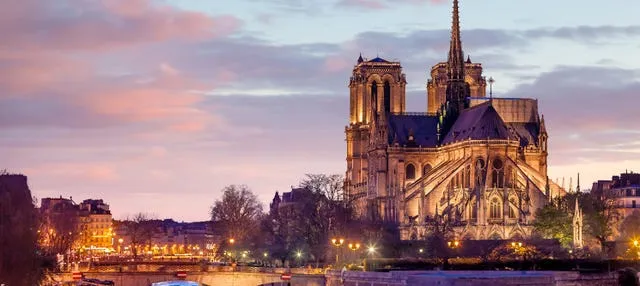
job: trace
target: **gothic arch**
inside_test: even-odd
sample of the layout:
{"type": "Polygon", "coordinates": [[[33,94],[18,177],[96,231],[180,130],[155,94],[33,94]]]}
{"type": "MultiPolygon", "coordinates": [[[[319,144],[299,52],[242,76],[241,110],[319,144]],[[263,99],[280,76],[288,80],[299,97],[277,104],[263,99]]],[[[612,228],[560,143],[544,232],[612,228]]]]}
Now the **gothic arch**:
{"type": "Polygon", "coordinates": [[[524,239],[524,235],[518,229],[514,229],[509,236],[510,239],[514,240],[523,241],[524,239]]]}
{"type": "Polygon", "coordinates": [[[499,157],[497,157],[492,160],[491,161],[491,181],[492,187],[500,188],[504,188],[505,174],[505,163],[503,159],[499,157]]]}
{"type": "Polygon", "coordinates": [[[502,240],[502,236],[497,232],[495,232],[491,234],[488,238],[490,240],[502,240]]]}
{"type": "Polygon", "coordinates": [[[392,109],[391,110],[392,101],[393,103],[392,96],[392,90],[391,83],[387,80],[385,78],[383,85],[383,108],[382,108],[386,113],[390,113],[392,109]]]}
{"type": "MultiPolygon", "coordinates": [[[[378,104],[378,92],[379,94],[378,87],[378,81],[374,80],[369,84],[370,100],[370,104],[374,107],[374,111],[377,112],[379,111],[378,104]]],[[[372,116],[375,116],[375,114],[372,114],[372,116]]]]}
{"type": "Polygon", "coordinates": [[[494,196],[490,199],[489,204],[489,218],[492,219],[498,219],[502,218],[503,208],[503,204],[500,199],[496,196],[494,196]]]}
{"type": "Polygon", "coordinates": [[[405,178],[408,180],[412,180],[416,178],[416,169],[415,164],[411,163],[408,163],[405,168],[405,178]]]}
{"type": "Polygon", "coordinates": [[[424,165],[423,164],[422,171],[422,176],[427,176],[432,169],[432,166],[428,163],[424,165]]]}
{"type": "Polygon", "coordinates": [[[366,80],[368,86],[372,84],[374,82],[381,83],[383,82],[383,78],[378,74],[372,74],[367,78],[367,82],[366,80]]]}
{"type": "Polygon", "coordinates": [[[394,76],[388,73],[386,73],[381,77],[381,81],[390,81],[388,82],[392,85],[396,84],[396,80],[395,80],[394,76]]]}

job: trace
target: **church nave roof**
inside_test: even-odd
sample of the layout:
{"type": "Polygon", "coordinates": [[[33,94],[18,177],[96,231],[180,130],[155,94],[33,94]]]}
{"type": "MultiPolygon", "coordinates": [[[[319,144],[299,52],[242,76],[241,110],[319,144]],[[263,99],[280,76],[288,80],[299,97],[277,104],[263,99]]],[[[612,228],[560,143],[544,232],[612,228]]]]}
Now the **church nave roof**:
{"type": "Polygon", "coordinates": [[[495,139],[512,140],[520,140],[517,136],[510,131],[490,102],[488,102],[466,109],[461,113],[444,139],[442,143],[447,144],[453,143],[458,141],[470,139],[475,140],[495,139]]]}

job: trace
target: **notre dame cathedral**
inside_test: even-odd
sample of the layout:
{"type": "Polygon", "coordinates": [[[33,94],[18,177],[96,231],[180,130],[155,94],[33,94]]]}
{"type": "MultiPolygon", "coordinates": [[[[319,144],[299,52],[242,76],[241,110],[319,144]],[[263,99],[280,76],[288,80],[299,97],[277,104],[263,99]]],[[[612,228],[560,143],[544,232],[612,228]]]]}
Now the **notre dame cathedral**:
{"type": "Polygon", "coordinates": [[[348,198],[354,203],[358,216],[399,223],[403,240],[423,239],[428,233],[428,222],[436,219],[448,222],[457,239],[494,239],[527,238],[531,233],[531,223],[536,210],[544,206],[551,198],[564,195],[565,191],[547,177],[548,136],[543,117],[539,117],[537,100],[522,98],[495,98],[486,96],[487,81],[483,75],[482,65],[464,58],[459,23],[458,1],[454,0],[450,47],[447,61],[436,64],[431,69],[431,78],[427,84],[427,110],[423,113],[406,113],[405,92],[406,80],[399,62],[391,62],[378,57],[367,61],[359,56],[350,79],[350,111],[349,124],[346,128],[347,154],[346,186],[348,198]]]}

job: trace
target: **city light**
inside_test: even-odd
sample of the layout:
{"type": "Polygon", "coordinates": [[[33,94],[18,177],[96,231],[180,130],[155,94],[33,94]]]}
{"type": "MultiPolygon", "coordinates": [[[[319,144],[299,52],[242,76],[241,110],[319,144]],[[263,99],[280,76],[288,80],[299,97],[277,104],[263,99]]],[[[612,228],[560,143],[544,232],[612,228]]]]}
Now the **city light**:
{"type": "Polygon", "coordinates": [[[369,254],[373,254],[377,251],[376,250],[375,246],[371,245],[373,246],[369,246],[367,249],[367,251],[369,254]]]}

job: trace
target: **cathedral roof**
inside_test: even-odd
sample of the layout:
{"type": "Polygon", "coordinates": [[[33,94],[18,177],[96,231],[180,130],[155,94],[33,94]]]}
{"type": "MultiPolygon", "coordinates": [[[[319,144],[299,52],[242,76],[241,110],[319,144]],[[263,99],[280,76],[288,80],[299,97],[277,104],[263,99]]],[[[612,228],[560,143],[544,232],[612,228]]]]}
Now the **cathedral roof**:
{"type": "Polygon", "coordinates": [[[538,145],[538,140],[537,140],[539,132],[538,124],[532,122],[526,123],[517,123],[506,123],[508,129],[512,131],[516,135],[520,138],[520,145],[523,147],[530,145],[538,145]]]}
{"type": "Polygon", "coordinates": [[[508,139],[517,140],[517,136],[510,131],[490,102],[487,102],[482,104],[466,109],[461,113],[444,139],[442,144],[450,144],[461,140],[474,139],[480,140],[489,139],[508,139]]]}
{"type": "Polygon", "coordinates": [[[434,116],[420,115],[400,115],[397,114],[389,116],[388,123],[389,144],[393,146],[396,142],[401,146],[410,146],[435,147],[437,144],[437,128],[438,118],[434,116]],[[409,142],[409,134],[413,135],[413,142],[409,142]]]}
{"type": "Polygon", "coordinates": [[[386,60],[379,57],[377,57],[373,59],[368,61],[369,62],[384,63],[388,63],[390,62],[386,60]]]}

